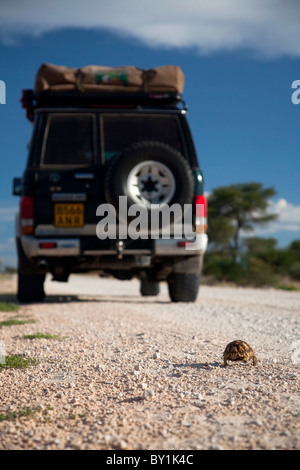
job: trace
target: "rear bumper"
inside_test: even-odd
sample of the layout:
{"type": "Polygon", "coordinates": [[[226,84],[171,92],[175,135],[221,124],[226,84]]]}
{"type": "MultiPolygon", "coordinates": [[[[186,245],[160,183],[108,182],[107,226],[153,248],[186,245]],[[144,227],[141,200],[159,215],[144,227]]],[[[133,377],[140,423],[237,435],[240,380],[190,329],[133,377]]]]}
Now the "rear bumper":
{"type": "Polygon", "coordinates": [[[151,250],[147,249],[134,249],[134,246],[126,250],[126,243],[119,245],[117,239],[112,249],[81,249],[80,238],[74,237],[65,238],[55,237],[50,237],[20,236],[21,245],[27,258],[31,259],[43,257],[53,257],[57,258],[62,257],[93,256],[117,255],[120,254],[120,247],[122,252],[122,256],[131,255],[146,255],[163,257],[178,256],[186,256],[203,255],[206,251],[208,240],[206,234],[198,234],[193,242],[187,240],[169,239],[161,239],[153,240],[153,247],[151,250]]]}
{"type": "Polygon", "coordinates": [[[80,255],[80,240],[75,238],[64,239],[54,238],[37,238],[33,236],[21,236],[20,238],[23,250],[27,257],[31,259],[42,256],[60,257],[69,256],[76,256],[80,255]],[[43,245],[49,245],[47,244],[53,244],[53,248],[43,248],[43,245]]]}

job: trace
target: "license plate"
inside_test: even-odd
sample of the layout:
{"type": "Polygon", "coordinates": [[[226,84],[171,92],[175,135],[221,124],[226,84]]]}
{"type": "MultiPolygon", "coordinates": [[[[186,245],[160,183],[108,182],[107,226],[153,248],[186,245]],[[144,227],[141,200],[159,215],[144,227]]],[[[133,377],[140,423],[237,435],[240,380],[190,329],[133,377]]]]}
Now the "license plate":
{"type": "Polygon", "coordinates": [[[54,223],[55,227],[69,228],[84,227],[84,205],[80,203],[55,203],[54,223]]]}

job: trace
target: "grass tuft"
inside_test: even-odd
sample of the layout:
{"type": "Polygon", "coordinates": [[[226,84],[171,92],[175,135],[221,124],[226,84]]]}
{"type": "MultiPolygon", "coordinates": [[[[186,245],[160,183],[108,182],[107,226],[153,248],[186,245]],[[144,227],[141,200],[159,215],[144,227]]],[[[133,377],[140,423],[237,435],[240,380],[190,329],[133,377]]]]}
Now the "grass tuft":
{"type": "Polygon", "coordinates": [[[19,306],[16,304],[12,302],[5,302],[1,301],[0,304],[0,311],[8,312],[15,311],[19,309],[19,306]]]}
{"type": "Polygon", "coordinates": [[[20,410],[12,412],[9,412],[4,414],[0,414],[0,422],[2,421],[9,420],[13,420],[23,416],[34,416],[36,412],[37,412],[41,411],[41,407],[37,406],[37,407],[33,409],[29,407],[26,407],[20,410]]]}
{"type": "Polygon", "coordinates": [[[32,320],[22,320],[14,318],[13,318],[9,320],[4,320],[0,322],[0,328],[3,326],[8,326],[21,325],[30,323],[34,323],[34,321],[32,320]]]}
{"type": "Polygon", "coordinates": [[[29,340],[38,339],[49,339],[58,340],[62,339],[60,337],[56,335],[52,335],[48,333],[37,332],[37,333],[27,335],[23,335],[23,339],[31,339],[29,340]]]}
{"type": "Polygon", "coordinates": [[[8,356],[4,356],[4,360],[1,360],[0,365],[0,372],[2,369],[13,368],[27,368],[33,365],[35,365],[39,362],[34,358],[29,358],[22,356],[15,355],[12,355],[8,356]]]}

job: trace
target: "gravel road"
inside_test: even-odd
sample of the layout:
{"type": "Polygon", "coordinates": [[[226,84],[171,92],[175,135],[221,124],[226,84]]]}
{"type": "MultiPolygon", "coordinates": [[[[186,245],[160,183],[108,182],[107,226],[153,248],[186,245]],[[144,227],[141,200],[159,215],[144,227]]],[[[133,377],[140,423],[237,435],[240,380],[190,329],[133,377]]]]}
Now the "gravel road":
{"type": "MultiPolygon", "coordinates": [[[[267,289],[201,286],[198,300],[195,304],[171,303],[164,284],[158,297],[140,297],[138,283],[74,275],[66,285],[46,280],[46,302],[20,306],[18,312],[0,312],[0,321],[17,318],[31,322],[1,327],[0,332],[1,359],[15,354],[33,358],[38,361],[25,369],[3,368],[0,372],[0,449],[16,450],[57,449],[191,450],[202,449],[300,449],[300,398],[299,394],[300,360],[300,330],[299,325],[300,293],[267,289]],[[226,344],[235,339],[243,339],[252,346],[258,359],[258,365],[235,363],[223,368],[222,355],[226,344]],[[38,332],[58,335],[59,339],[23,338],[38,332]],[[20,416],[26,407],[34,413],[20,416]]],[[[0,300],[14,300],[16,279],[0,280],[0,300]]]]}

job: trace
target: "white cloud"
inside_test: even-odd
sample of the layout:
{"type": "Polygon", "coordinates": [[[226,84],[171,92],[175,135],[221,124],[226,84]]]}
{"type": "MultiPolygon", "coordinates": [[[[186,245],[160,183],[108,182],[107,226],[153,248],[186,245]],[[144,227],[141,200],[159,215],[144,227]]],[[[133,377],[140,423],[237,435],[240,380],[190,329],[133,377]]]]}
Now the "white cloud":
{"type": "Polygon", "coordinates": [[[170,47],[195,47],[203,54],[224,50],[249,49],[261,55],[274,57],[284,55],[300,57],[300,30],[299,26],[300,10],[300,0],[209,0],[150,0],[88,0],[84,2],[80,0],[53,0],[49,3],[38,0],[1,0],[0,27],[3,42],[11,43],[21,34],[34,36],[60,28],[76,27],[85,28],[108,28],[123,34],[127,34],[140,40],[151,46],[170,47]]]}
{"type": "Polygon", "coordinates": [[[280,230],[298,231],[300,235],[300,206],[296,206],[290,203],[283,198],[275,202],[270,204],[270,212],[278,214],[278,219],[272,223],[274,226],[280,228],[280,230]]]}
{"type": "Polygon", "coordinates": [[[282,198],[274,202],[270,200],[268,213],[273,214],[277,214],[277,219],[267,224],[266,227],[256,227],[255,232],[251,232],[251,234],[244,234],[250,236],[257,236],[270,234],[270,236],[279,232],[292,232],[295,239],[300,237],[300,207],[289,203],[286,199],[282,198]]]}

